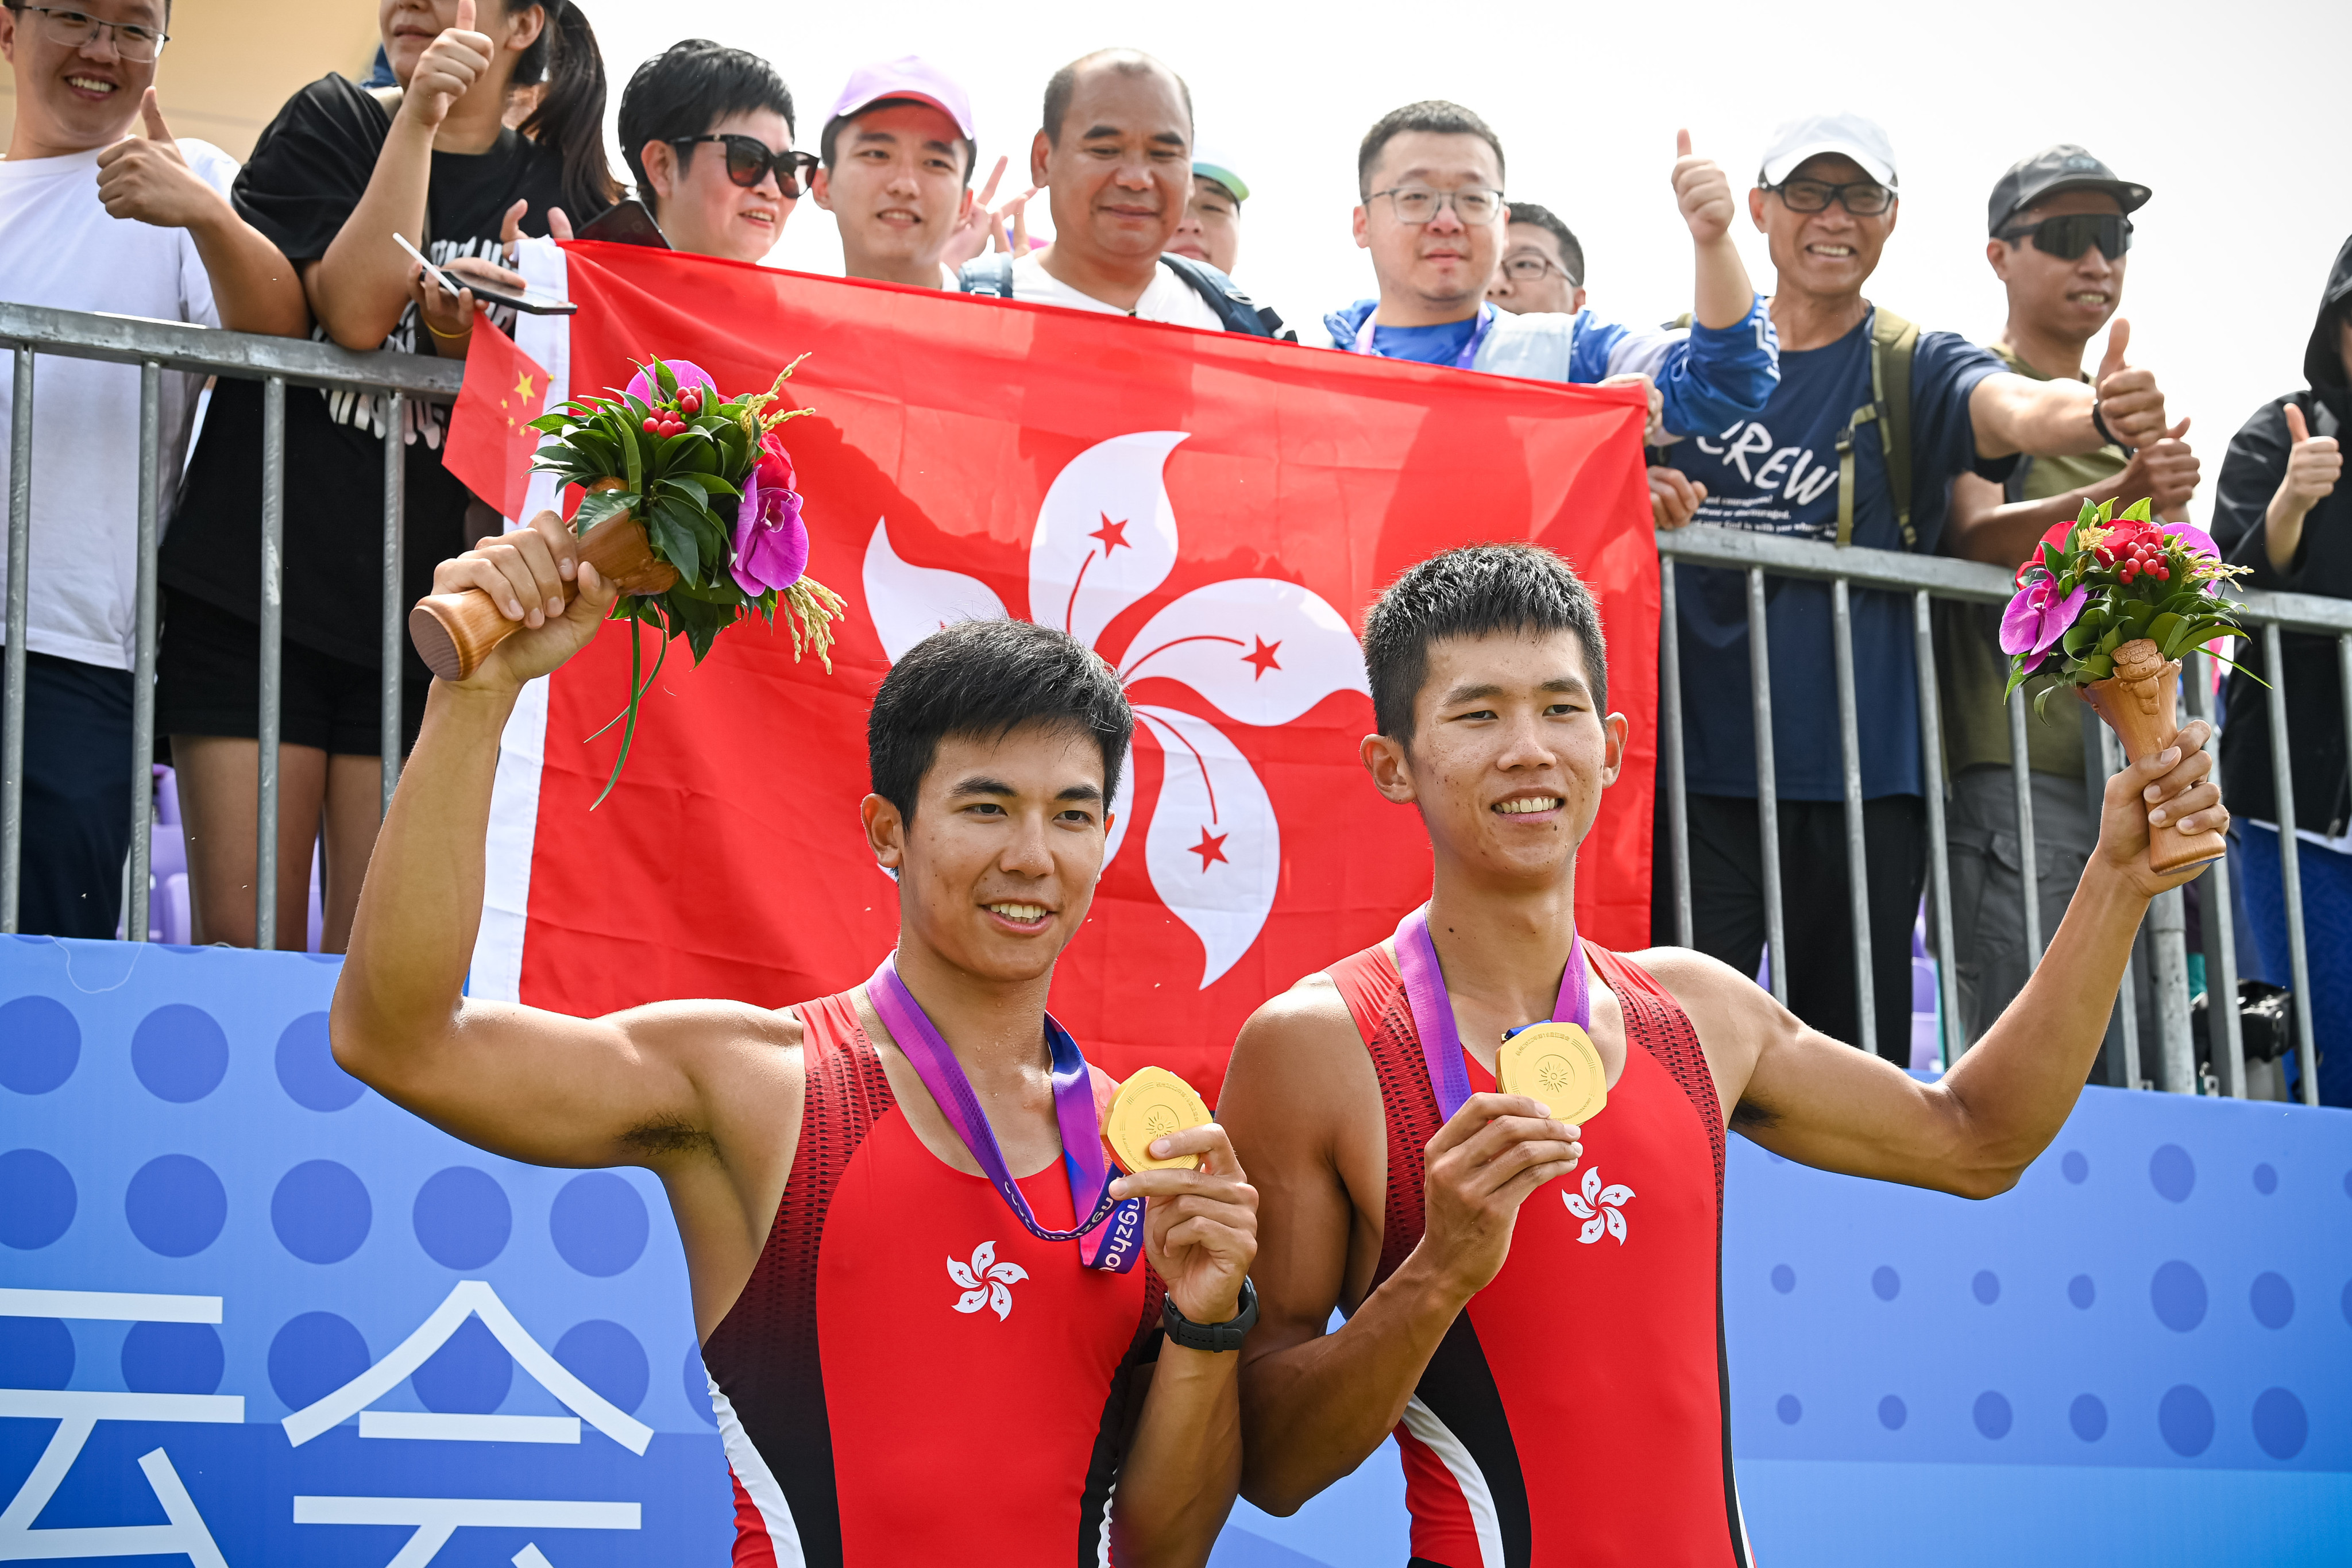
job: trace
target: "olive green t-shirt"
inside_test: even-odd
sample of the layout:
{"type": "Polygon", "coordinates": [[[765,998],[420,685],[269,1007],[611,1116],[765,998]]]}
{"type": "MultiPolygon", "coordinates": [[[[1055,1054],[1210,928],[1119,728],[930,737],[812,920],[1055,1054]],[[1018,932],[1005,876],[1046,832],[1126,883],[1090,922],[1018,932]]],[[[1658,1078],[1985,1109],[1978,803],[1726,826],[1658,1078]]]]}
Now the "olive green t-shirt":
{"type": "MultiPolygon", "coordinates": [[[[2011,764],[2009,721],[2002,697],[2011,662],[1999,647],[2001,606],[1938,600],[1934,605],[1934,631],[1947,763],[1952,775],[1974,766],[2011,764]]],[[[2049,700],[2047,719],[2037,717],[2033,705],[2041,691],[2056,682],[2054,677],[2038,676],[2020,689],[2026,704],[2029,767],[2033,771],[2078,779],[2084,776],[2084,734],[2078,703],[2063,693],[2049,700]]],[[[2021,500],[2039,500],[2111,479],[2128,464],[2128,453],[2112,445],[2085,455],[2026,459],[2021,500]]],[[[2008,345],[1995,342],[1990,349],[2016,373],[2036,380],[2053,379],[2022,362],[2008,345]]]]}

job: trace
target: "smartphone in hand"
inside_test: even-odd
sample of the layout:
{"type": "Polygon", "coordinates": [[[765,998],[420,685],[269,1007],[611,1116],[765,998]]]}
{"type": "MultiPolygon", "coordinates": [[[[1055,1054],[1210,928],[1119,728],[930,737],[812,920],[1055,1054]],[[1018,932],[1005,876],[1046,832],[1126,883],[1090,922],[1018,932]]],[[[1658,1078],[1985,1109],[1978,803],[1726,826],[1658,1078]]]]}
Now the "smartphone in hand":
{"type": "Polygon", "coordinates": [[[469,288],[478,302],[504,304],[521,312],[542,315],[565,315],[576,313],[577,306],[573,302],[530,289],[510,290],[497,285],[458,279],[426,258],[396,230],[392,237],[408,256],[419,263],[444,290],[453,295],[469,288]]]}

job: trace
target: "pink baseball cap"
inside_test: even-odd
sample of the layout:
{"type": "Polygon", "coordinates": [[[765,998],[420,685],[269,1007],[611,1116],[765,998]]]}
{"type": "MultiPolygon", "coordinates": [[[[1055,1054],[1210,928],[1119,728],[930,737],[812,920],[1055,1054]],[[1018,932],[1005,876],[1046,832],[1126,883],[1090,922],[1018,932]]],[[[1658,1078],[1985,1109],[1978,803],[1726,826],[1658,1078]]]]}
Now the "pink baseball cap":
{"type": "Polygon", "coordinates": [[[918,56],[908,56],[856,69],[835,101],[828,119],[830,122],[854,115],[884,100],[910,100],[929,104],[949,116],[967,141],[976,139],[968,93],[958,82],[918,56]]]}

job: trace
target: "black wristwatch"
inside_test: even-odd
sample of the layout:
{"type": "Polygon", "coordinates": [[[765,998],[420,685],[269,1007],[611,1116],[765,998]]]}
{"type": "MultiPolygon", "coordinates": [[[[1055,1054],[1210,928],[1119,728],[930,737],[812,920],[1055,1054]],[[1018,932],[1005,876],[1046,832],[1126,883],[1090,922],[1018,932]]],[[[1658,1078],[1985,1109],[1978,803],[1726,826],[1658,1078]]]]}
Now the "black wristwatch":
{"type": "Polygon", "coordinates": [[[2091,413],[2092,421],[2095,432],[2110,445],[2130,453],[2137,449],[2120,441],[2108,427],[2103,416],[2101,402],[2095,395],[2091,413]]]}
{"type": "Polygon", "coordinates": [[[1238,1352],[1245,1336],[1259,1318],[1257,1298],[1252,1283],[1245,1276],[1238,1299],[1236,1315],[1228,1321],[1213,1324],[1196,1323],[1185,1317],[1177,1306],[1171,1293],[1163,1293],[1162,1310],[1163,1327],[1170,1341],[1184,1348],[1211,1352],[1238,1352]]]}

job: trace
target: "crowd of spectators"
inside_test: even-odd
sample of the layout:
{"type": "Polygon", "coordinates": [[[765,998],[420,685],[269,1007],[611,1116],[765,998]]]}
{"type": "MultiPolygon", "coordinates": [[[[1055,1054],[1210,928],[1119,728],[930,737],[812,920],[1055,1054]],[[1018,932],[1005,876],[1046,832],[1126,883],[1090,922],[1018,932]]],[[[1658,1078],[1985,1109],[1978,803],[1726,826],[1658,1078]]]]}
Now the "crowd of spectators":
{"type": "MultiPolygon", "coordinates": [[[[606,155],[606,74],[590,22],[572,0],[384,0],[375,75],[321,78],[285,104],[242,167],[213,146],[172,138],[153,89],[169,0],[6,1],[0,23],[17,105],[0,187],[11,299],[462,359],[484,301],[447,291],[382,237],[397,231],[463,285],[515,286],[520,237],[648,233],[677,249],[759,263],[807,194],[835,217],[845,276],[1296,341],[1299,331],[1236,284],[1249,185],[1235,160],[1198,147],[1190,89],[1160,60],[1123,48],[1088,54],[1052,73],[1016,191],[999,192],[1019,147],[999,155],[976,193],[981,151],[966,89],[919,57],[855,71],[805,151],[793,92],[765,58],[694,37],[639,66],[617,107],[625,188],[606,155]],[[1029,237],[1031,203],[1051,211],[1051,242],[1029,237]]],[[[1431,100],[1382,115],[1360,143],[1353,230],[1379,287],[1322,318],[1333,350],[1497,374],[1649,389],[1649,477],[1657,527],[1694,522],[2011,564],[2081,500],[2146,497],[2181,518],[2201,470],[2152,373],[2130,364],[2120,306],[2134,213],[2151,195],[2073,144],[2022,158],[1993,186],[1985,255],[2010,308],[1995,343],[1922,329],[1864,296],[1900,207],[1897,157],[1883,129],[1851,113],[1795,119],[1775,132],[1744,201],[1775,272],[1759,294],[1730,237],[1743,202],[1724,170],[1681,138],[1669,183],[1694,247],[1690,312],[1675,325],[1626,326],[1588,309],[1584,247],[1555,211],[1507,197],[1502,138],[1471,108],[1431,100]]],[[[21,930],[83,936],[114,931],[129,822],[139,373],[51,357],[37,397],[21,930]]],[[[254,941],[262,390],[219,382],[194,447],[198,378],[163,375],[157,728],[180,780],[197,942],[254,941]]],[[[287,394],[279,909],[302,906],[315,847],[323,865],[324,946],[342,946],[377,822],[383,397],[295,389],[287,394]]],[[[1769,605],[1781,877],[1791,1006],[1828,1033],[1860,1039],[1827,586],[1775,577],[1769,605]]],[[[2336,260],[2297,392],[2258,411],[2222,463],[2213,533],[2258,585],[2352,594],[2352,514],[2337,487],[2352,351],[2352,244],[2336,260]]],[[[1765,925],[1744,577],[1685,564],[1678,583],[1695,944],[1748,973],[1759,967],[1765,925]]],[[[2030,967],[2002,665],[1986,612],[1946,604],[1936,619],[1963,1030],[1972,1037],[2015,994],[2030,967]]],[[[1862,592],[1853,605],[1877,1047],[1908,1058],[1910,943],[1927,856],[1916,648],[1906,597],[1862,592]]],[[[2336,658],[2291,637],[2290,723],[2304,895],[2314,952],[2352,953],[2352,797],[2336,658]]],[[[2257,647],[2230,689],[2223,749],[2260,967],[2284,971],[2279,833],[2257,647]]],[[[2067,704],[2027,730],[2044,936],[2095,837],[2095,731],[2067,704]]],[[[404,404],[408,592],[498,520],[440,464],[446,411],[404,404]]],[[[2352,1057],[2322,1072],[2332,1102],[2352,1101],[2352,1057]]],[[[427,681],[420,665],[402,683],[412,734],[427,681]]]]}

